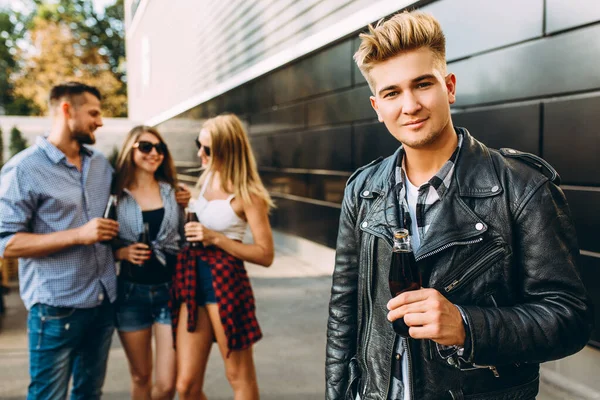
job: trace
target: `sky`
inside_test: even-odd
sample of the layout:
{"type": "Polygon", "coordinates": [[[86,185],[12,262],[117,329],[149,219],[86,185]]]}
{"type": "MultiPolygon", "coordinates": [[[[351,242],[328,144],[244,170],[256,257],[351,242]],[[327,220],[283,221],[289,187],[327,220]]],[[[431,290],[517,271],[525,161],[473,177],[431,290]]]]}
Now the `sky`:
{"type": "MultiPolygon", "coordinates": [[[[11,9],[15,8],[20,9],[22,4],[22,0],[0,0],[0,8],[10,7],[11,9]]],[[[97,12],[102,12],[107,5],[113,4],[115,0],[92,0],[92,1],[97,12]]]]}

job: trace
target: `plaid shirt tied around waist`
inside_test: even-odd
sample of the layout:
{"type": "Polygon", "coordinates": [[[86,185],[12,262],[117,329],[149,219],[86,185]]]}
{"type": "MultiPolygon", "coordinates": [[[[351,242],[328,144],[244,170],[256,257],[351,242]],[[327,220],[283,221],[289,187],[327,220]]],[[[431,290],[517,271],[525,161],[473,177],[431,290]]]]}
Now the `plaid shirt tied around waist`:
{"type": "Polygon", "coordinates": [[[188,310],[187,331],[192,332],[196,329],[197,317],[197,279],[198,263],[208,263],[211,271],[213,287],[215,292],[219,314],[227,340],[228,352],[227,357],[232,351],[246,349],[262,338],[262,333],[255,314],[255,302],[249,279],[242,260],[235,257],[215,246],[200,248],[193,248],[186,246],[179,253],[172,284],[169,306],[171,310],[174,341],[175,346],[180,307],[185,302],[188,310]]]}

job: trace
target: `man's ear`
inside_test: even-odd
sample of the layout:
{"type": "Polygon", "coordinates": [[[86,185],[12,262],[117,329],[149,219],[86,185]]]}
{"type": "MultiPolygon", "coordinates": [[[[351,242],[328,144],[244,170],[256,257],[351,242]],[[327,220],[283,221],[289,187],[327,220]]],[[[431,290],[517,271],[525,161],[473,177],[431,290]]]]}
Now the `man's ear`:
{"type": "Polygon", "coordinates": [[[65,119],[72,117],[72,113],[73,109],[72,105],[67,101],[61,101],[59,108],[61,113],[65,119]]]}
{"type": "Polygon", "coordinates": [[[449,73],[445,78],[445,82],[448,93],[449,104],[454,104],[456,100],[456,77],[453,73],[449,73]]]}
{"type": "Polygon", "coordinates": [[[383,120],[378,110],[377,100],[374,96],[370,96],[370,100],[372,108],[373,108],[377,115],[379,122],[383,122],[383,120]]]}

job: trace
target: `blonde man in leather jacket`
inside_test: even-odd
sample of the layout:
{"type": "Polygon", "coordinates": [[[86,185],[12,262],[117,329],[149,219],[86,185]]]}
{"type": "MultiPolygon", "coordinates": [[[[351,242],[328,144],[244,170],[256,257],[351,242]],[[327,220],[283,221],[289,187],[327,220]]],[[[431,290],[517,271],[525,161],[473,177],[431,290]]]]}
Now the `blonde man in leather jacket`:
{"type": "Polygon", "coordinates": [[[456,76],[446,71],[445,40],[439,24],[433,17],[419,12],[405,12],[377,25],[364,34],[355,59],[372,90],[371,103],[379,119],[402,145],[394,155],[361,168],[349,179],[342,205],[328,321],[326,365],[327,399],[377,400],[400,399],[534,399],[539,389],[539,363],[564,357],[579,351],[587,343],[592,328],[589,301],[575,265],[578,251],[575,231],[556,171],[541,158],[511,149],[491,150],[471,136],[466,129],[453,126],[449,108],[456,96],[456,76]],[[424,288],[391,298],[388,281],[393,231],[406,227],[419,247],[414,250],[424,288]],[[411,336],[405,340],[394,333],[390,322],[403,317],[411,336]],[[407,204],[406,191],[417,190],[416,203],[407,204]]]}

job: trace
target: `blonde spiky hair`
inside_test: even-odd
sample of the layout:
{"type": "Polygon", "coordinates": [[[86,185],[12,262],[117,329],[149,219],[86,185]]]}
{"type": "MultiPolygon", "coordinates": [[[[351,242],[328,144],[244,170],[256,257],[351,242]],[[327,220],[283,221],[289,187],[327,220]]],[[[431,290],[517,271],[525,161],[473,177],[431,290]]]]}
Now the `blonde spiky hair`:
{"type": "Polygon", "coordinates": [[[445,37],[438,21],[432,15],[416,11],[404,11],[387,20],[382,19],[375,26],[369,25],[369,32],[358,35],[362,40],[358,50],[354,55],[354,59],[374,94],[375,86],[369,73],[376,64],[387,60],[398,55],[403,52],[424,48],[429,48],[434,54],[444,75],[446,70],[445,49],[445,37]]]}

